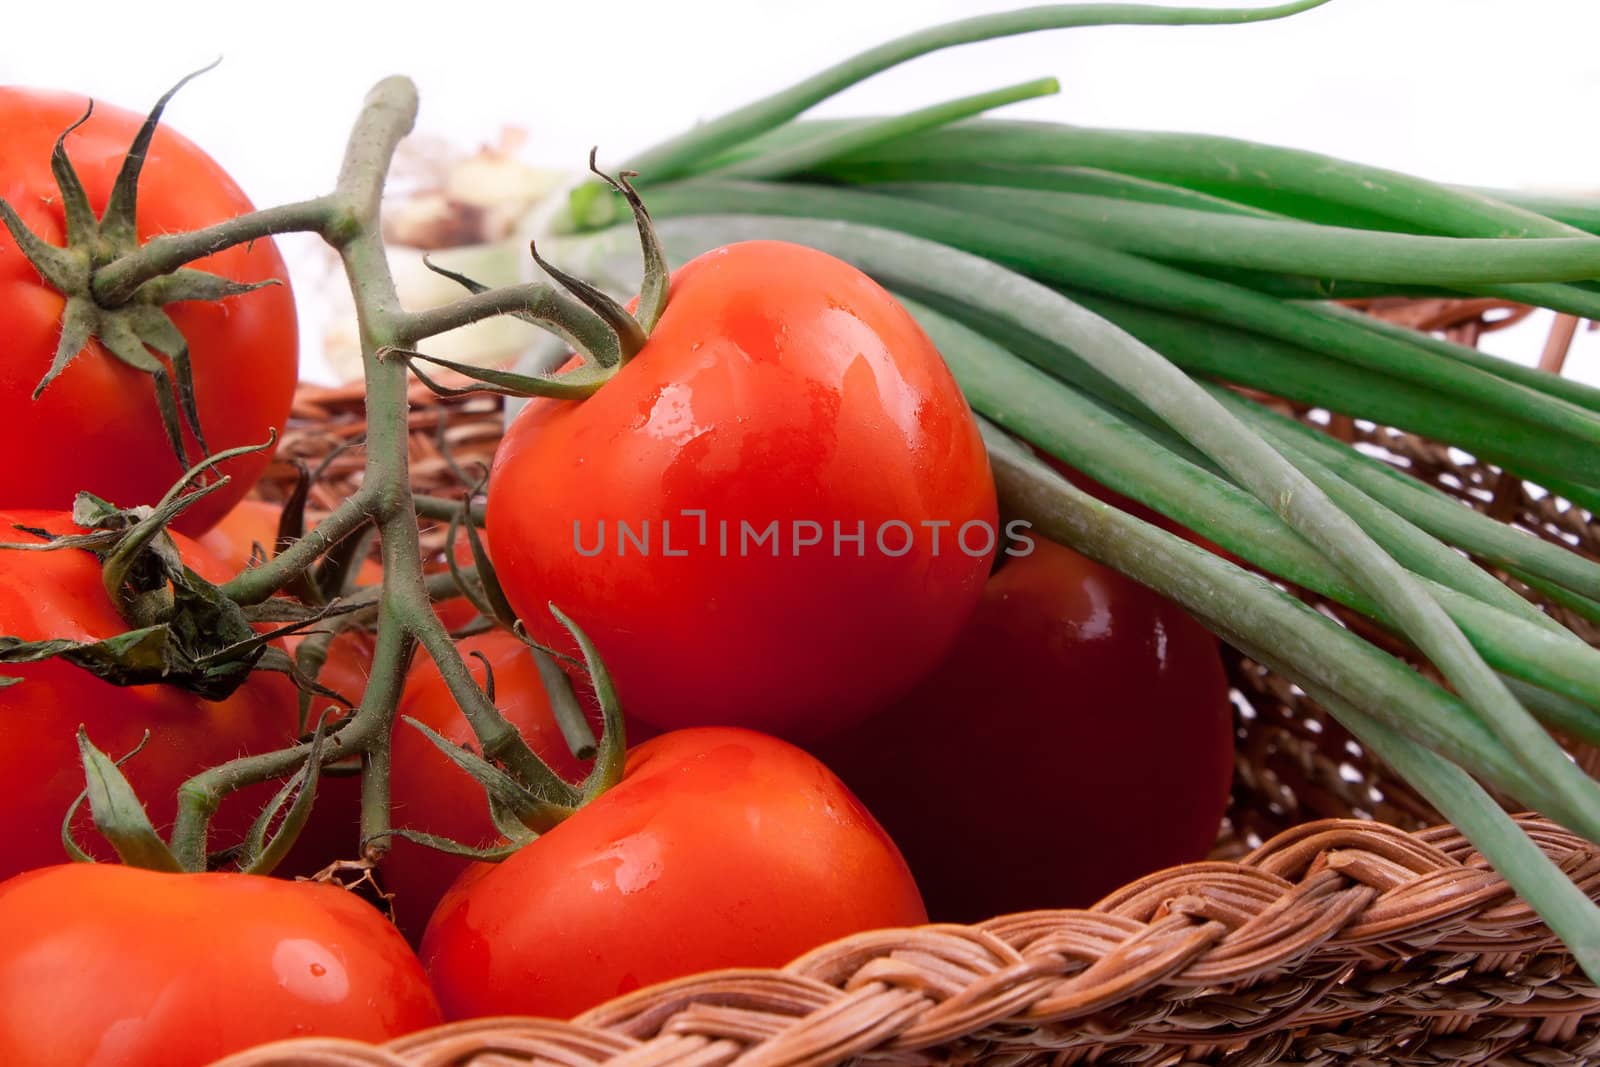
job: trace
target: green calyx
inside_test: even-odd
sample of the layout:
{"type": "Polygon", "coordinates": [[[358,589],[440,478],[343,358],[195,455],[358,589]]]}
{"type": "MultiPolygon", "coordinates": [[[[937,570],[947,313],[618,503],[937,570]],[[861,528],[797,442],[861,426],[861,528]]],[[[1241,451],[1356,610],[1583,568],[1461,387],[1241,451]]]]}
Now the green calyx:
{"type": "MultiPolygon", "coordinates": [[[[551,612],[578,644],[601,708],[602,730],[596,741],[567,678],[547,651],[528,642],[573,755],[593,761],[587,776],[574,786],[549,773],[536,780],[512,767],[454,743],[420,721],[405,715],[404,724],[422,734],[434,747],[483,788],[496,829],[504,840],[485,848],[409,828],[389,828],[380,835],[381,839],[401,838],[450,854],[487,862],[501,862],[603,794],[621,780],[625,766],[626,742],[622,713],[611,678],[591,641],[576,623],[552,604],[551,612]]],[[[494,675],[486,658],[484,693],[491,703],[494,699],[494,675]]],[[[517,634],[527,641],[519,626],[517,634]]]]}
{"type": "Polygon", "coordinates": [[[68,810],[61,827],[62,844],[67,855],[76,862],[96,862],[74,835],[74,822],[84,802],[89,804],[94,828],[113,848],[121,864],[169,873],[198,872],[229,861],[243,873],[268,874],[283,860],[298,838],[310,816],[320,773],[327,733],[325,719],[319,721],[309,741],[308,761],[285,781],[271,802],[262,810],[241,843],[215,856],[201,856],[186,864],[154,826],[136,792],[120,769],[148,743],[149,731],[132,751],[115,761],[94,745],[81,725],[76,738],[87,785],[68,810]]]}
{"type": "Polygon", "coordinates": [[[172,873],[185,870],[155,829],[137,795],[120,770],[120,766],[136,755],[149,739],[148,731],[137,747],[119,760],[113,760],[93,745],[84,728],[80,726],[77,739],[87,786],[68,811],[62,825],[62,841],[67,854],[77,862],[94,862],[92,858],[75,840],[72,832],[75,815],[85,800],[89,803],[95,828],[112,846],[126,865],[172,873]]]}
{"type": "MultiPolygon", "coordinates": [[[[210,458],[188,471],[157,505],[123,509],[87,492],[78,494],[72,518],[86,532],[60,535],[37,529],[21,528],[40,540],[0,545],[12,551],[88,551],[100,561],[105,590],[131,629],[98,642],[61,639],[30,641],[0,635],[0,666],[62,659],[117,685],[173,684],[213,701],[224,699],[244,683],[281,630],[263,634],[254,630],[252,614],[185,565],[167,528],[174,519],[195,502],[227,484],[224,478],[186,492],[191,483],[223,461],[272,444],[230,450],[210,458]]],[[[320,616],[308,612],[306,618],[291,620],[290,630],[310,623],[320,616]]]]}
{"type": "Polygon", "coordinates": [[[94,340],[112,357],[151,378],[163,428],[181,467],[191,464],[185,433],[191,436],[203,454],[208,452],[199,418],[187,341],[163,308],[172,302],[222,300],[277,282],[244,284],[196,269],[180,269],[142,284],[125,300],[109,301],[96,285],[100,270],[137,250],[137,184],[157,126],[167,104],[181,87],[203,70],[182,79],[158,101],[131,143],[103,214],[97,218],[65,149],[67,137],[90,117],[92,107],[57,139],[50,161],[66,219],[66,245],[55,246],[31,231],[11,205],[0,198],[0,220],[44,282],[66,297],[59,342],[51,364],[33,391],[36,399],[94,340]]]}
{"type": "Polygon", "coordinates": [[[625,170],[614,178],[598,170],[593,149],[589,161],[591,170],[627,201],[636,222],[644,261],[644,275],[637,309],[632,312],[599,288],[543,259],[534,241],[529,248],[536,265],[556,283],[557,288],[541,284],[498,290],[424,260],[426,267],[464,286],[479,301],[463,301],[448,317],[423,317],[410,336],[413,341],[497,314],[506,314],[554,333],[572,347],[581,361],[571,369],[547,375],[530,375],[471,366],[397,345],[382,350],[382,359],[402,359],[425,385],[442,397],[483,390],[509,396],[581,400],[595,393],[646,345],[668,302],[670,275],[665,253],[644,203],[628,179],[637,175],[625,170]],[[421,363],[441,367],[470,379],[472,385],[452,388],[436,381],[416,366],[421,363]]]}

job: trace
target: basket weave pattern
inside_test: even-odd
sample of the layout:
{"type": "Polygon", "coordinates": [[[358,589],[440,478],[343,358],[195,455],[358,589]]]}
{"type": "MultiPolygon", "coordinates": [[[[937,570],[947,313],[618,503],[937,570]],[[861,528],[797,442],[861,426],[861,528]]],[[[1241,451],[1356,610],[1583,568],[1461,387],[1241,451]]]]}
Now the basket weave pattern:
{"type": "MultiPolygon", "coordinates": [[[[781,970],[740,970],[697,976],[630,994],[569,1022],[495,1018],[454,1024],[378,1046],[311,1038],[261,1047],[223,1061],[231,1067],[568,1064],[817,1067],[857,1058],[866,1063],[1223,1065],[1462,1064],[1556,1067],[1600,1062],[1600,996],[1537,917],[1452,827],[1425,828],[1439,817],[1290,683],[1236,654],[1231,661],[1238,743],[1234,795],[1212,860],[1151,874],[1084,911],[1026,912],[973,925],[868,932],[827,945],[781,970]]],[[[1433,443],[1399,432],[1280,405],[1282,409],[1370,450],[1480,509],[1595,558],[1600,544],[1587,516],[1433,443]]],[[[488,460],[500,433],[499,403],[492,397],[440,400],[419,389],[413,396],[412,458],[419,489],[442,496],[462,491],[438,444],[465,468],[488,460]]],[[[359,391],[306,389],[279,456],[315,463],[358,440],[364,429],[359,391]]],[[[1369,310],[1468,342],[1523,313],[1492,301],[1412,302],[1369,310]]],[[[1589,895],[1600,898],[1600,849],[1540,818],[1523,816],[1534,839],[1589,895]]],[[[331,460],[312,504],[332,505],[361,474],[358,448],[331,460]]],[[[1402,656],[1406,649],[1347,612],[1313,601],[1402,656]]],[[[286,487],[294,468],[280,462],[266,492],[286,487]]],[[[1577,620],[1564,619],[1593,643],[1598,635],[1577,620]]],[[[1592,770],[1597,755],[1574,753],[1592,770]]]]}

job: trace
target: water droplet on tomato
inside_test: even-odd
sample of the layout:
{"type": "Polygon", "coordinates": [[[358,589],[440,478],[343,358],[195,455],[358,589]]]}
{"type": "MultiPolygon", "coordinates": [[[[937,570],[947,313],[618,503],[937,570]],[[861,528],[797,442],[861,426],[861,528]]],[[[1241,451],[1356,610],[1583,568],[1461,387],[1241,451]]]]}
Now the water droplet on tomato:
{"type": "Polygon", "coordinates": [[[343,965],[327,946],[310,939],[287,939],[278,943],[273,952],[272,963],[279,985],[292,995],[310,1003],[331,1004],[343,1001],[351,991],[349,977],[343,965]]]}

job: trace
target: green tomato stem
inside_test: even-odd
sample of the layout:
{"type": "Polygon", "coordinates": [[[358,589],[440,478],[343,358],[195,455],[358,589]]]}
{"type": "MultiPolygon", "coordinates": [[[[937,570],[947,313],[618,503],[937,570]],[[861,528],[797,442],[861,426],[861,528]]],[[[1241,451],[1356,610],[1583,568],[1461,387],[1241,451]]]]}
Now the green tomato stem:
{"type": "MultiPolygon", "coordinates": [[[[378,530],[385,576],[381,588],[348,598],[358,606],[377,601],[377,640],[370,680],[361,704],[326,740],[320,757],[326,764],[359,753],[363,759],[361,839],[370,855],[380,855],[390,837],[388,747],[406,671],[416,643],[428,649],[490,758],[498,758],[526,781],[543,785],[555,776],[477,688],[442,623],[433,612],[422,569],[417,510],[410,483],[407,375],[405,363],[381,358],[382,353],[428,334],[454,314],[473,322],[491,307],[526,306],[531,293],[487,294],[464,301],[469,311],[408,313],[401,307],[382,239],[379,216],[383,185],[397,144],[411,128],[417,105],[415,88],[404,78],[389,78],[373,88],[352,132],[334,194],[289,209],[243,217],[150,251],[151,244],[128,258],[123,287],[157,264],[284,229],[313,228],[338,249],[354,296],[363,355],[368,425],[366,473],[361,490],[338,507],[331,517],[267,564],[236,578],[225,590],[247,602],[263,601],[345,536],[369,519],[378,530]]],[[[208,822],[224,796],[244,786],[296,773],[312,755],[312,745],[303,742],[278,751],[239,759],[196,775],[181,787],[172,845],[181,863],[204,863],[208,822]]]]}
{"type": "Polygon", "coordinates": [[[115,307],[126,303],[142,285],[177,270],[184,265],[227,248],[276,235],[294,232],[315,232],[329,235],[339,215],[333,196],[314,199],[261,210],[198,230],[152,238],[133,252],[119,258],[96,271],[93,280],[94,297],[102,306],[115,307]]]}

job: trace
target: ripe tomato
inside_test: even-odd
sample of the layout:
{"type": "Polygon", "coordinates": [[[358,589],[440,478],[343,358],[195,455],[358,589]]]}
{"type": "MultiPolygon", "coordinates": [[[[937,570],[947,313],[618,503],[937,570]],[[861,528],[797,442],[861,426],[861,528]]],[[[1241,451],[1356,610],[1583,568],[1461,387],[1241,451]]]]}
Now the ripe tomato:
{"type": "Polygon", "coordinates": [[[508,431],[494,462],[487,505],[489,548],[510,601],[537,639],[572,652],[572,641],[546,608],[554,602],[589,634],[612,673],[624,707],[662,729],[709,724],[743,725],[793,737],[817,737],[860,718],[913,684],[949,646],[976,602],[998,538],[993,482],[975,420],[938,353],[909,315],[867,275],[821,252],[778,242],[748,242],[709,252],[674,273],[669,303],[646,346],[593,396],[580,402],[541,400],[528,404],[508,431]]]}
{"type": "Polygon", "coordinates": [[[200,1067],[220,1057],[269,1041],[314,1034],[380,1041],[439,1023],[439,1009],[419,963],[396,930],[369,904],[335,886],[225,873],[173,875],[114,865],[62,865],[23,874],[0,885],[0,1062],[37,1067],[200,1067]]]}
{"type": "MultiPolygon", "coordinates": [[[[244,753],[267,751],[291,743],[297,730],[296,697],[291,683],[278,676],[258,673],[223,702],[210,702],[171,685],[115,686],[63,661],[0,667],[0,675],[24,679],[0,690],[0,780],[8,784],[0,800],[0,877],[66,860],[59,829],[69,805],[85,785],[75,735],[81,723],[97,747],[117,757],[133,748],[148,728],[151,740],[123,769],[159,830],[168,826],[175,813],[175,789],[190,775],[244,753]]],[[[0,634],[31,640],[54,638],[96,641],[128,629],[103,588],[99,563],[88,553],[74,549],[40,552],[0,548],[0,634]]],[[[270,783],[230,796],[213,822],[218,843],[239,839],[276,787],[270,783]]],[[[0,542],[34,540],[12,526],[18,524],[64,532],[76,529],[63,514],[19,511],[0,515],[0,542]]],[[[201,547],[178,534],[180,551],[195,570],[212,582],[227,578],[229,570],[201,547]]],[[[86,805],[79,813],[79,842],[98,846],[86,805]]]]}
{"type": "Polygon", "coordinates": [[[968,922],[1026,909],[1085,906],[1140,874],[1203,857],[1215,839],[1228,796],[1232,765],[1232,724],[1228,690],[1215,640],[1180,608],[1117,573],[1037,536],[1032,555],[1008,559],[990,580],[973,620],[947,659],[895,707],[829,746],[823,757],[868,804],[903,848],[936,920],[968,922]]]}
{"type": "MultiPolygon", "coordinates": [[[[0,385],[0,454],[19,458],[0,467],[0,508],[69,508],[77,491],[87,489],[122,506],[154,503],[182,473],[159,417],[151,379],[116,360],[93,341],[35,402],[30,396],[50,366],[61,331],[62,295],[44,283],[8,233],[0,228],[0,332],[7,344],[0,385]]],[[[284,263],[271,240],[258,240],[190,265],[245,283],[277,278],[282,284],[217,302],[193,301],[169,305],[169,315],[189,343],[199,416],[210,448],[215,451],[266,441],[270,429],[283,430],[297,375],[297,321],[284,263]]],[[[59,246],[66,235],[62,199],[52,176],[49,158],[56,138],[82,116],[89,101],[77,95],[0,87],[0,191],[35,234],[59,246]]],[[[137,192],[139,239],[206,226],[250,211],[252,205],[229,177],[195,145],[163,126],[154,137],[137,192]]],[[[104,211],[113,183],[142,116],[98,103],[91,118],[66,138],[67,150],[96,213],[104,211]]],[[[205,531],[248,491],[270,459],[266,451],[231,460],[221,468],[234,480],[181,515],[176,528],[193,534],[205,531]]]]}
{"type": "Polygon", "coordinates": [[[703,728],[664,734],[632,751],[623,782],[499,866],[478,865],[461,878],[439,906],[425,934],[422,955],[449,1018],[522,1013],[563,1019],[633,989],[690,973],[726,967],[780,965],[816,946],[863,929],[921,924],[926,917],[914,883],[895,845],[839,780],[808,754],[769,736],[732,728],[703,728]]]}

